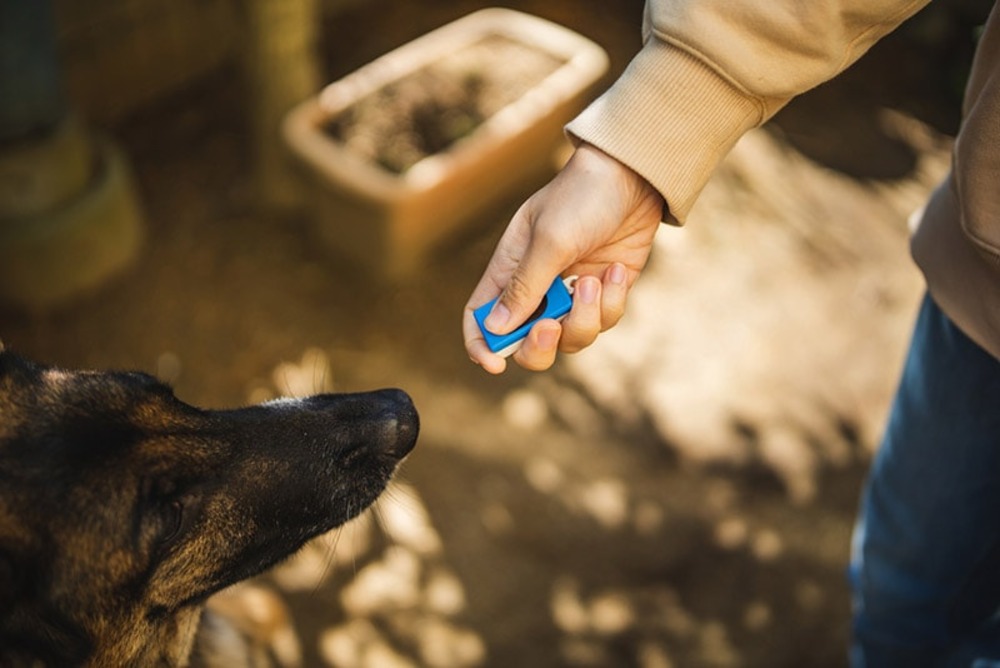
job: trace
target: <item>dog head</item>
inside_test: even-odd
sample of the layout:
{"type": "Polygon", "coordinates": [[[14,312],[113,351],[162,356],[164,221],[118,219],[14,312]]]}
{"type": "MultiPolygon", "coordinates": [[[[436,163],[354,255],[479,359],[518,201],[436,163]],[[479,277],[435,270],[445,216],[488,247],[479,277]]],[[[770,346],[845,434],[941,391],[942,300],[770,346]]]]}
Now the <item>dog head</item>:
{"type": "Polygon", "coordinates": [[[400,461],[414,447],[419,421],[408,395],[398,390],[281,400],[238,410],[207,411],[180,402],[167,386],[142,373],[73,372],[37,365],[0,349],[0,666],[32,658],[53,666],[111,662],[139,665],[179,661],[190,646],[202,602],[212,593],[273,566],[311,538],[345,522],[368,507],[384,489],[400,461]]]}

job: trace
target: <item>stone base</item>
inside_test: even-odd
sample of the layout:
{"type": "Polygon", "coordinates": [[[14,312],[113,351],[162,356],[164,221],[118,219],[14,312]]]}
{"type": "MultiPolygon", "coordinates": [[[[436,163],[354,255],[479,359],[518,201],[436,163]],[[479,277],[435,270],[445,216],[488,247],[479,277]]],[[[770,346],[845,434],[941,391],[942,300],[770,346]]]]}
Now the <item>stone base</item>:
{"type": "MultiPolygon", "coordinates": [[[[31,310],[45,310],[87,291],[94,289],[130,263],[138,253],[143,234],[142,218],[129,170],[123,155],[107,139],[88,137],[92,155],[90,173],[81,187],[69,197],[53,203],[42,210],[36,205],[31,213],[8,209],[0,211],[0,301],[31,310]]],[[[58,131],[39,143],[56,142],[66,146],[65,132],[58,131]]],[[[0,165],[8,157],[0,152],[0,165]]]]}

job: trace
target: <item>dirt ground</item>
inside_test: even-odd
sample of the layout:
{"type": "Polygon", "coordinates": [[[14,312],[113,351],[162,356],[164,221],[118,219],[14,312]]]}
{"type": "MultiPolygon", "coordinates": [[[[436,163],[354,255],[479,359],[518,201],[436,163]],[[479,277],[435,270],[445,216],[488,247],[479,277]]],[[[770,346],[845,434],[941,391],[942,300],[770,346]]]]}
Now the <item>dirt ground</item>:
{"type": "MultiPolygon", "coordinates": [[[[0,309],[0,333],[8,347],[65,366],[139,368],[172,382],[180,399],[208,407],[234,406],[283,394],[396,386],[409,390],[422,414],[422,439],[376,512],[314,543],[257,584],[280,591],[291,605],[307,665],[375,668],[415,666],[522,668],[563,666],[720,667],[843,666],[850,626],[845,572],[855,505],[894,387],[922,284],[906,250],[906,218],[944,173],[975,12],[964,22],[935,16],[884,42],[844,77],[801,98],[766,128],[749,134],[718,172],[684,230],[664,228],[622,324],[593,347],[540,375],[517,370],[491,378],[466,360],[459,331],[462,306],[522,192],[441,248],[426,271],[401,286],[383,286],[317,247],[302,216],[266,212],[255,205],[244,91],[237,69],[223,70],[108,129],[128,150],[149,224],[141,261],[102,290],[45,315],[0,309]]],[[[330,79],[483,3],[378,0],[350,7],[324,24],[323,59],[330,79]]],[[[641,2],[526,0],[501,3],[558,21],[600,42],[611,54],[613,77],[638,46],[641,2]]]]}

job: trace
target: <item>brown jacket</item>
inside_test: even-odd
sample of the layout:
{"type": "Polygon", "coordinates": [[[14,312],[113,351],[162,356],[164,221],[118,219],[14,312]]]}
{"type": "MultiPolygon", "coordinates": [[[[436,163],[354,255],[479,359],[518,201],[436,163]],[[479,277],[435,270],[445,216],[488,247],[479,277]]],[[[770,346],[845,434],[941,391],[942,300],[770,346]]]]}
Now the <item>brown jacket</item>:
{"type": "MultiPolygon", "coordinates": [[[[668,222],[681,225],[716,166],[745,132],[766,122],[791,98],[837,75],[861,56],[875,42],[927,4],[928,0],[764,0],[753,3],[734,3],[730,0],[647,0],[643,47],[617,82],[566,127],[571,136],[597,146],[641,174],[663,195],[669,206],[668,222]]],[[[961,328],[995,357],[1000,358],[1000,10],[994,9],[981,40],[966,93],[963,124],[956,141],[952,171],[919,216],[912,251],[936,301],[961,328]]]]}

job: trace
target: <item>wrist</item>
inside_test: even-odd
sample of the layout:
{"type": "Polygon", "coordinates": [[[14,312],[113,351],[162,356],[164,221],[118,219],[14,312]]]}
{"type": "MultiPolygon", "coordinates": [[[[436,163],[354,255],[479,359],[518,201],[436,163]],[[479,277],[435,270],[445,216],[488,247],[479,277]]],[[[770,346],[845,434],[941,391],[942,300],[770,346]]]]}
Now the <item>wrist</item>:
{"type": "Polygon", "coordinates": [[[662,220],[669,220],[669,209],[665,198],[647,179],[627,165],[590,143],[579,142],[568,166],[593,172],[606,182],[619,184],[634,202],[651,201],[662,213],[662,220]]]}

